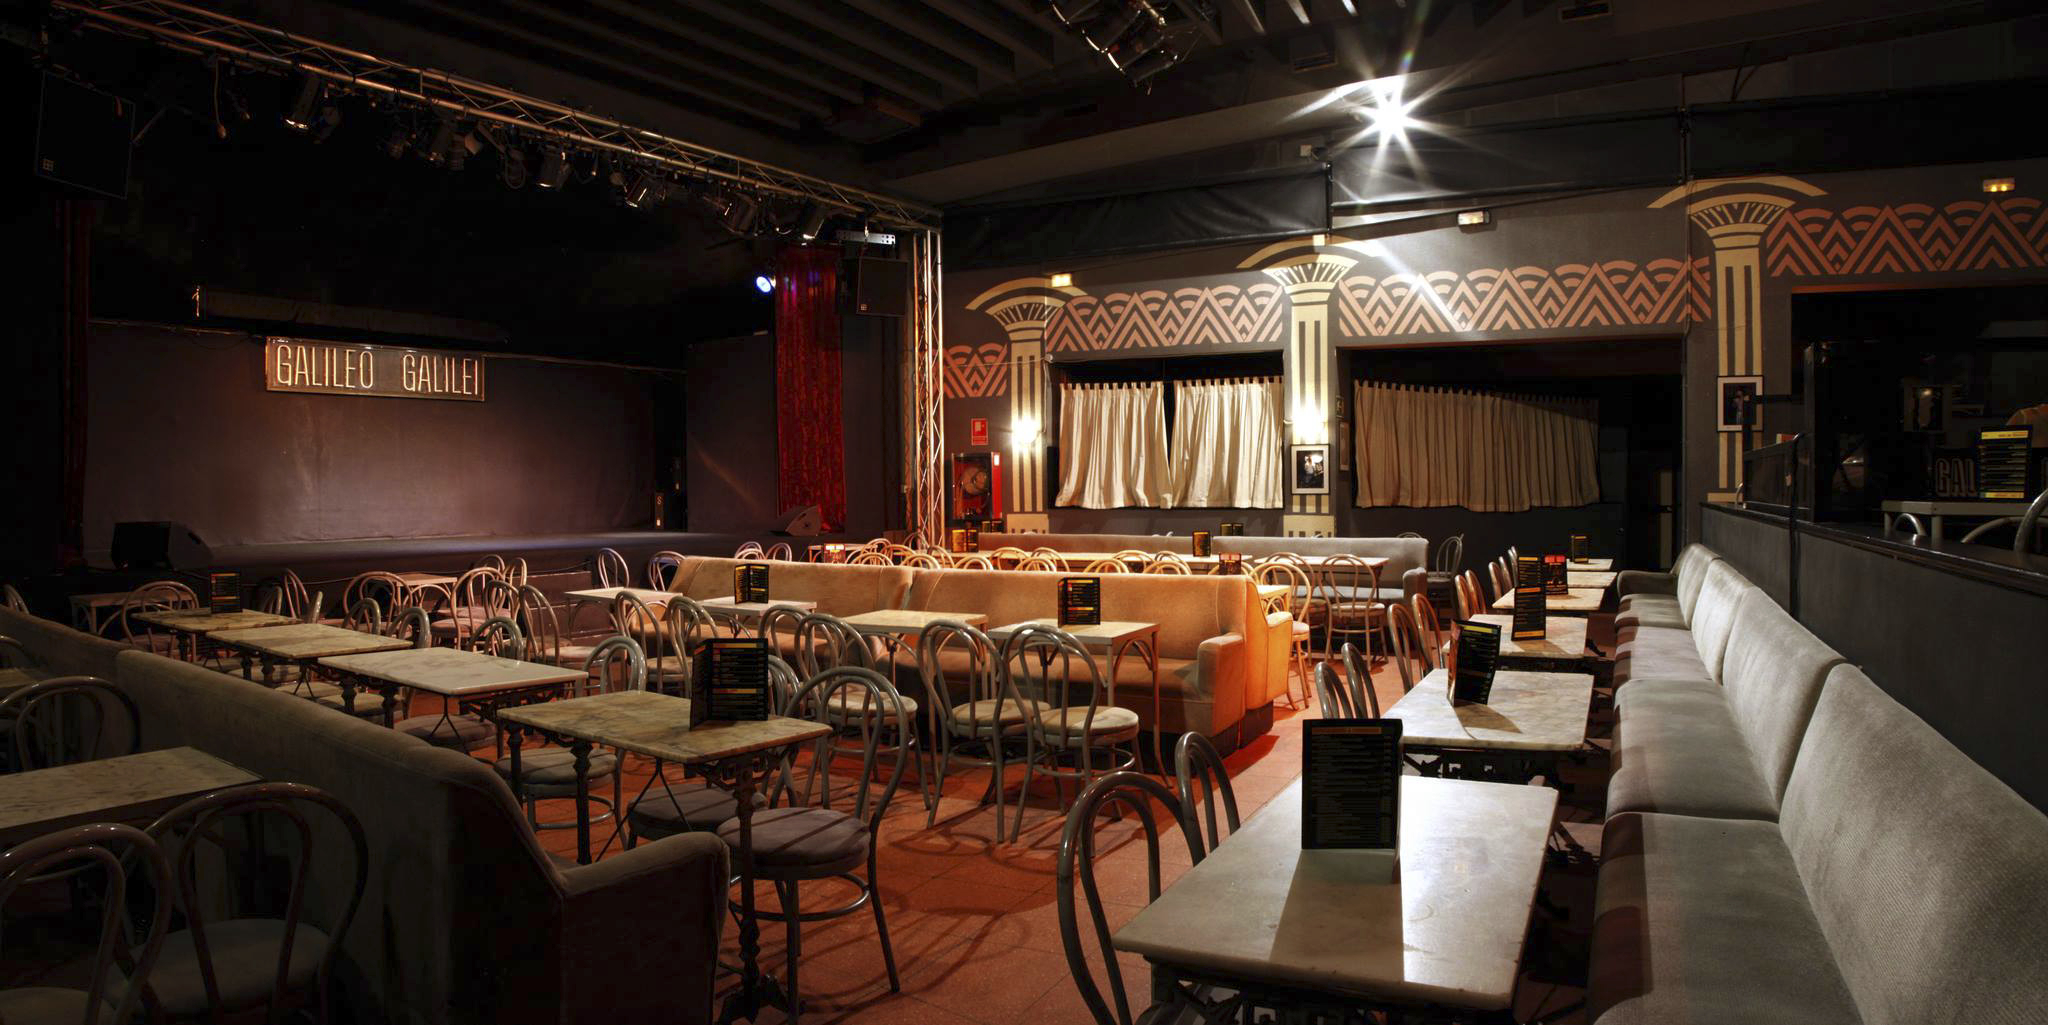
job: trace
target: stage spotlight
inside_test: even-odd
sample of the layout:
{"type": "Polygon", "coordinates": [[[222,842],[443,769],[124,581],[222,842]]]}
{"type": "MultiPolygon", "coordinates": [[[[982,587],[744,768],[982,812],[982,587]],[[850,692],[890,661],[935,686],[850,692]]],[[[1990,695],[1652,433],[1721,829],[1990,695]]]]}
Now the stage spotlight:
{"type": "Polygon", "coordinates": [[[569,167],[566,153],[560,147],[550,147],[544,152],[539,175],[535,183],[540,189],[559,189],[565,182],[569,173],[569,167]]]}
{"type": "Polygon", "coordinates": [[[735,235],[751,235],[755,228],[759,205],[753,197],[736,193],[726,193],[724,210],[719,219],[721,225],[735,235]]]}
{"type": "Polygon", "coordinates": [[[501,182],[508,188],[516,190],[524,187],[531,178],[524,150],[515,145],[508,145],[502,151],[503,159],[500,171],[501,182]]]}
{"type": "Polygon", "coordinates": [[[762,294],[771,294],[775,287],[775,278],[765,272],[756,274],[753,279],[754,287],[762,294]]]}
{"type": "Polygon", "coordinates": [[[825,207],[815,203],[807,207],[800,222],[799,234],[803,241],[814,241],[823,231],[829,212],[825,207]]]}
{"type": "Polygon", "coordinates": [[[658,194],[659,182],[652,173],[643,172],[634,177],[624,194],[624,202],[628,207],[637,209],[659,198],[658,194]]]}
{"type": "Polygon", "coordinates": [[[296,97],[282,119],[288,127],[300,131],[307,131],[311,129],[319,112],[319,103],[325,88],[320,78],[309,73],[302,76],[296,97]]]}
{"type": "Polygon", "coordinates": [[[385,140],[384,147],[389,157],[393,159],[401,159],[413,143],[415,136],[411,127],[401,122],[394,121],[393,125],[385,140]]]}

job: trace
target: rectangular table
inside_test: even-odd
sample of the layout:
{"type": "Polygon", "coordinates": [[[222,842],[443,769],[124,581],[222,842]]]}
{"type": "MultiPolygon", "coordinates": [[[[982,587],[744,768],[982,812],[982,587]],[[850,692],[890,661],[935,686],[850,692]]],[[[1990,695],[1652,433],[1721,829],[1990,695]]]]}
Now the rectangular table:
{"type": "Polygon", "coordinates": [[[745,624],[759,621],[766,612],[778,606],[791,607],[807,613],[815,611],[818,605],[813,601],[783,599],[767,602],[738,602],[732,595],[704,599],[698,603],[715,619],[728,620],[736,636],[745,624]]]}
{"type": "Polygon", "coordinates": [[[1298,779],[1113,935],[1114,948],[1140,955],[1168,974],[1249,991],[1280,990],[1315,1009],[1384,1004],[1498,1012],[1510,1008],[1558,795],[1548,788],[1405,776],[1401,779],[1399,878],[1390,878],[1386,860],[1352,851],[1302,851],[1302,782],[1298,779]]]}
{"type": "Polygon", "coordinates": [[[376,651],[319,658],[318,665],[337,673],[342,682],[344,705],[353,714],[354,691],[358,685],[381,693],[387,727],[394,721],[397,692],[401,688],[423,691],[454,699],[457,705],[490,717],[503,707],[544,699],[559,685],[587,679],[587,670],[515,660],[451,648],[406,648],[402,650],[376,651]]]}
{"type": "Polygon", "coordinates": [[[608,604],[621,594],[631,594],[643,603],[651,607],[658,606],[665,607],[668,602],[678,596],[676,592],[655,589],[622,587],[607,587],[601,588],[582,589],[565,592],[565,597],[581,600],[602,602],[608,604]]]}
{"type": "Polygon", "coordinates": [[[289,616],[250,610],[219,613],[203,610],[158,610],[133,614],[134,620],[167,629],[176,634],[181,645],[187,649],[187,661],[197,661],[198,637],[221,631],[287,625],[298,622],[289,616]]]}
{"type": "Polygon", "coordinates": [[[1577,561],[1568,561],[1567,567],[1568,571],[1586,571],[1601,572],[1612,571],[1614,567],[1614,559],[1606,557],[1600,557],[1577,561]]]}
{"type": "Polygon", "coordinates": [[[1546,616],[1546,637],[1519,641],[1513,639],[1513,617],[1509,614],[1483,614],[1471,618],[1475,621],[1498,626],[1502,632],[1497,664],[1499,668],[1535,672],[1585,672],[1595,676],[1597,685],[1603,684],[1611,674],[1613,660],[1590,651],[1587,643],[1589,620],[1581,616],[1546,616]]]}
{"type": "Polygon", "coordinates": [[[74,623],[86,632],[97,635],[104,626],[101,617],[102,610],[118,609],[133,591],[73,594],[68,598],[74,623]]]}
{"type": "Polygon", "coordinates": [[[212,640],[244,652],[241,661],[245,677],[250,679],[252,662],[261,662],[266,686],[274,685],[274,672],[278,663],[308,665],[325,656],[411,648],[412,641],[322,624],[296,623],[289,625],[218,631],[209,635],[212,640]]]}
{"type": "MultiPolygon", "coordinates": [[[[1546,595],[1546,613],[1555,616],[1586,616],[1601,609],[1606,593],[1604,589],[1568,588],[1567,595],[1546,595]]],[[[1512,614],[1514,594],[1511,590],[1498,598],[1491,606],[1492,611],[1512,614]]]]}
{"type": "Polygon", "coordinates": [[[1567,569],[1567,586],[1572,589],[1604,589],[1613,585],[1618,575],[1611,571],[1599,571],[1567,569]]]}
{"type": "MultiPolygon", "coordinates": [[[[589,812],[586,774],[592,745],[604,745],[647,756],[658,761],[654,781],[660,781],[660,762],[696,766],[707,781],[729,790],[735,798],[739,843],[735,853],[742,910],[739,922],[742,986],[729,1000],[721,1021],[753,1016],[764,1003],[775,1003],[780,987],[758,970],[758,924],[754,915],[754,878],[751,842],[755,790],[776,772],[785,749],[829,735],[831,728],[820,722],[776,716],[759,721],[702,724],[689,728],[689,699],[641,691],[623,691],[507,709],[499,714],[508,731],[515,791],[520,774],[520,731],[530,729],[567,747],[574,756],[579,863],[589,864],[589,812]]],[[[780,999],[785,1011],[792,1004],[792,993],[780,999]]]]}
{"type": "MultiPolygon", "coordinates": [[[[1454,757],[1459,766],[1470,764],[1506,772],[1553,764],[1557,755],[1579,750],[1584,745],[1589,720],[1594,679],[1591,674],[1497,670],[1488,703],[1453,705],[1446,692],[1446,669],[1433,669],[1384,714],[1403,720],[1403,751],[1454,757]]],[[[1438,758],[1435,771],[1447,771],[1446,759],[1438,758]]]]}
{"type": "Polygon", "coordinates": [[[151,819],[191,797],[223,787],[256,782],[258,777],[196,748],[181,747],[71,764],[6,776],[0,788],[0,848],[60,829],[97,822],[132,822],[151,819]]]}

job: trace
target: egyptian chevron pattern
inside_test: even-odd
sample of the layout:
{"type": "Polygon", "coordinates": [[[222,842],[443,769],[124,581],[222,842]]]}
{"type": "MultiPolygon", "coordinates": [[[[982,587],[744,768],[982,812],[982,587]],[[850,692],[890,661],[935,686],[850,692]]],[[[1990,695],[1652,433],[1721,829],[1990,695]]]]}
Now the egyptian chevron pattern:
{"type": "Polygon", "coordinates": [[[2005,270],[2048,267],[2048,218],[2041,217],[2041,199],[2014,197],[1995,201],[1961,200],[1938,207],[1926,204],[1851,207],[1839,211],[1815,208],[1790,212],[1772,227],[1765,239],[1765,266],[1772,276],[1848,276],[1955,271],[2005,270]]]}
{"type": "Polygon", "coordinates": [[[1166,348],[1190,346],[1217,346],[1281,342],[1287,305],[1280,285],[1258,282],[1247,286],[1223,285],[1109,294],[1101,297],[1074,296],[1055,314],[1045,329],[1046,352],[1166,348]]]}
{"type": "Polygon", "coordinates": [[[1383,337],[1414,334],[1508,331],[1655,324],[1708,319],[1711,288],[1707,258],[1693,260],[1655,259],[1642,264],[1618,260],[1555,267],[1485,268],[1462,273],[1450,271],[1382,276],[1355,275],[1344,280],[1334,296],[1337,334],[1350,337],[1383,337]]]}
{"type": "Polygon", "coordinates": [[[944,391],[947,398],[988,398],[1006,394],[1008,377],[1006,362],[1007,346],[996,343],[984,343],[977,347],[964,345],[950,347],[944,351],[944,391]]]}

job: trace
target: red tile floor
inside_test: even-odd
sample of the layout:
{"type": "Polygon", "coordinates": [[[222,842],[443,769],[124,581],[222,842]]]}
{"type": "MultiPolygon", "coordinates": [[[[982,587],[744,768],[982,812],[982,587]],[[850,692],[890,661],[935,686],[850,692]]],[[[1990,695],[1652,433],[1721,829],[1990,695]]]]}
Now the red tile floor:
{"type": "MultiPolygon", "coordinates": [[[[1002,845],[994,842],[995,809],[976,803],[987,783],[986,769],[960,769],[949,777],[932,827],[912,776],[907,778],[880,829],[878,884],[901,977],[901,991],[891,993],[871,912],[806,925],[801,938],[800,976],[805,1022],[918,1023],[925,1025],[1059,1025],[1091,1021],[1063,954],[1055,900],[1055,872],[1062,821],[1050,785],[1026,807],[1023,838],[1002,845]]],[[[1564,916],[1538,911],[1517,1003],[1517,1020],[1582,1021],[1569,1010],[1582,995],[1586,938],[1592,913],[1593,878],[1590,869],[1552,867],[1544,872],[1544,898],[1564,916]]],[[[1302,719],[1318,714],[1312,706],[1278,712],[1272,731],[1226,759],[1239,811],[1247,819],[1300,773],[1302,719]]],[[[1099,858],[1098,876],[1112,930],[1137,912],[1147,898],[1144,844],[1130,842],[1133,819],[1114,848],[1099,858]]],[[[1605,768],[1603,758],[1561,772],[1570,788],[1561,805],[1568,834],[1596,851],[1605,768]]],[[[761,965],[779,977],[785,964],[782,927],[763,922],[761,965]]],[[[842,904],[852,889],[835,881],[805,885],[805,909],[842,904]]],[[[1141,960],[1121,955],[1126,990],[1137,1008],[1149,982],[1141,960]]],[[[551,852],[574,858],[573,829],[542,831],[542,843],[551,852]]],[[[1167,843],[1161,872],[1168,884],[1188,867],[1187,851],[1167,843]]],[[[1383,708],[1401,697],[1399,679],[1388,669],[1373,680],[1383,708]]],[[[625,786],[629,798],[648,777],[645,761],[630,759],[625,786]]],[[[543,819],[569,820],[574,810],[567,801],[542,803],[543,819]]],[[[737,958],[737,927],[728,922],[724,943],[729,964],[737,958]]],[[[772,889],[759,889],[761,906],[775,908],[772,889]]],[[[593,846],[602,847],[609,824],[595,828],[593,846]]],[[[761,1017],[763,1024],[785,1020],[772,1010],[761,1017]]]]}

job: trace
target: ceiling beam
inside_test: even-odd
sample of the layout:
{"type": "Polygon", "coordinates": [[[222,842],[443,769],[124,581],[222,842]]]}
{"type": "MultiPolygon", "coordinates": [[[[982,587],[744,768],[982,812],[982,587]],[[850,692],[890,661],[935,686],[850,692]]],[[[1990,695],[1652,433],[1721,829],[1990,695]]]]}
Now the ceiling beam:
{"type": "Polygon", "coordinates": [[[1232,10],[1247,24],[1254,34],[1261,35],[1266,34],[1266,27],[1254,0],[1230,0],[1232,10]]]}
{"type": "Polygon", "coordinates": [[[1016,77],[1014,52],[979,35],[949,19],[929,17],[928,10],[899,0],[845,0],[848,5],[868,13],[976,68],[979,73],[1003,82],[1013,81],[1016,77]]]}
{"type": "Polygon", "coordinates": [[[810,24],[830,34],[905,65],[964,95],[973,95],[980,91],[973,67],[903,34],[888,23],[847,6],[820,3],[816,0],[754,0],[784,13],[797,23],[810,24]]]}
{"type": "Polygon", "coordinates": [[[864,98],[864,82],[850,75],[835,74],[804,61],[763,59],[750,48],[739,49],[731,36],[703,28],[700,24],[674,18],[648,10],[646,6],[633,0],[589,0],[596,6],[646,27],[703,46],[716,48],[725,54],[739,58],[739,63],[805,84],[850,103],[860,103],[864,98]]]}
{"type": "Polygon", "coordinates": [[[1036,70],[1052,67],[1055,35],[1039,27],[1028,15],[1022,16],[979,2],[961,2],[957,0],[922,0],[927,6],[1010,49],[1020,61],[1036,70]]]}
{"type": "Polygon", "coordinates": [[[770,97],[822,119],[834,113],[831,106],[793,88],[795,82],[791,78],[773,82],[735,71],[723,63],[704,60],[655,45],[643,37],[620,31],[532,0],[499,0],[506,6],[596,37],[608,43],[636,51],[690,72],[721,80],[765,97],[770,97]]]}
{"type": "Polygon", "coordinates": [[[1198,26],[1206,39],[1213,45],[1223,42],[1219,26],[1202,12],[1191,0],[1173,0],[1173,4],[1187,18],[1198,26]]]}
{"type": "Polygon", "coordinates": [[[805,35],[800,24],[786,26],[782,19],[758,16],[747,4],[708,2],[704,0],[678,0],[682,5],[699,14],[743,29],[816,60],[831,65],[867,81],[887,85],[930,110],[945,106],[946,101],[938,82],[898,67],[888,59],[869,53],[866,61],[855,59],[856,48],[829,40],[805,35]]]}
{"type": "Polygon", "coordinates": [[[1312,22],[1304,0],[1284,0],[1284,2],[1301,24],[1305,26],[1312,22]]]}

